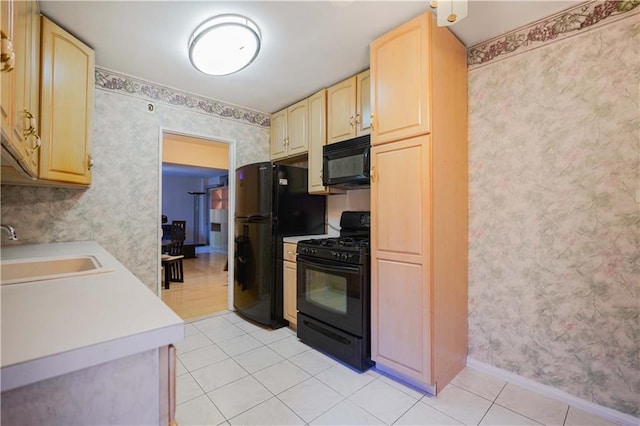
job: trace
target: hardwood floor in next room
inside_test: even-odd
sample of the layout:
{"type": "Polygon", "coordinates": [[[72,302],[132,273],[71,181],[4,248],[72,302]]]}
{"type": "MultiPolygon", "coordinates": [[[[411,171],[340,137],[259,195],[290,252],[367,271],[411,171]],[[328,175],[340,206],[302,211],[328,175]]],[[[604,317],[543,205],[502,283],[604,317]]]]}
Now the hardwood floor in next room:
{"type": "Polygon", "coordinates": [[[170,289],[162,289],[162,300],[184,320],[190,320],[217,312],[226,311],[228,307],[228,272],[224,268],[227,258],[227,252],[197,252],[197,258],[183,259],[184,271],[184,283],[171,282],[170,289]]]}

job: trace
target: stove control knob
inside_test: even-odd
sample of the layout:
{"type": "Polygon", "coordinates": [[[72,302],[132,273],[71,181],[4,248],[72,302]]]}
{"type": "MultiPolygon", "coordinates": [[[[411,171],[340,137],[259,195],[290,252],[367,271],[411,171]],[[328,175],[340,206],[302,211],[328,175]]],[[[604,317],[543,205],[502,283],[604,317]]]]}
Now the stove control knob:
{"type": "Polygon", "coordinates": [[[311,249],[311,253],[315,255],[317,251],[316,249],[311,249]]]}
{"type": "Polygon", "coordinates": [[[341,255],[341,260],[345,261],[348,260],[349,256],[349,255],[345,253],[341,255]]]}

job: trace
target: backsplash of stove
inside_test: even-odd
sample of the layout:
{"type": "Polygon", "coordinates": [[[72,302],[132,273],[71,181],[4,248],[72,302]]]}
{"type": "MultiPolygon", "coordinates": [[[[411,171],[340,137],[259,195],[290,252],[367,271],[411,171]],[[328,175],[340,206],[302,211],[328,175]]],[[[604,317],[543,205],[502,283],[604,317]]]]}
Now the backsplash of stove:
{"type": "Polygon", "coordinates": [[[341,213],[348,210],[357,211],[370,211],[370,192],[369,187],[365,189],[353,190],[348,191],[344,194],[334,194],[327,197],[327,216],[329,225],[327,233],[332,236],[336,236],[339,234],[341,213]]]}

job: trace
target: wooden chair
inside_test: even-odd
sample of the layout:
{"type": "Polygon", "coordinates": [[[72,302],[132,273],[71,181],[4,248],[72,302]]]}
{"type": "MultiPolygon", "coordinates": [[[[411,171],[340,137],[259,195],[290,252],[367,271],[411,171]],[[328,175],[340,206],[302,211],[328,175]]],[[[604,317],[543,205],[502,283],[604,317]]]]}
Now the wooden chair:
{"type": "Polygon", "coordinates": [[[180,240],[184,241],[186,237],[186,221],[178,220],[174,220],[171,225],[170,238],[173,240],[180,240]]]}
{"type": "Polygon", "coordinates": [[[162,254],[161,259],[162,263],[162,267],[164,267],[164,288],[169,290],[171,281],[176,282],[184,282],[183,260],[184,256],[182,253],[183,240],[174,240],[172,243],[167,254],[162,254]]]}

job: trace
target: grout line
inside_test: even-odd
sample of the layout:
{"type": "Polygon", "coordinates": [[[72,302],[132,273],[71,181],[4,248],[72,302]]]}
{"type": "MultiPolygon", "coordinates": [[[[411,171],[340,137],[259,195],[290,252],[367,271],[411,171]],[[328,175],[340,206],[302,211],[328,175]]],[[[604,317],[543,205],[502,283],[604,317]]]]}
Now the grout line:
{"type": "Polygon", "coordinates": [[[487,415],[488,413],[494,405],[496,403],[492,402],[491,404],[485,412],[481,418],[477,423],[477,425],[480,425],[484,419],[487,415]]]}
{"type": "MultiPolygon", "coordinates": [[[[349,399],[351,395],[356,393],[377,380],[389,386],[394,389],[402,392],[406,395],[415,399],[415,402],[396,419],[394,423],[397,421],[423,399],[425,395],[421,390],[417,392],[423,394],[417,398],[406,390],[385,382],[380,378],[385,377],[390,380],[387,376],[383,375],[376,376],[372,375],[372,380],[359,388],[346,397],[316,377],[336,365],[341,364],[320,351],[315,351],[320,355],[327,358],[332,361],[327,367],[313,374],[290,360],[314,348],[308,348],[304,351],[293,354],[290,356],[285,356],[268,346],[277,343],[292,336],[297,337],[294,333],[288,333],[283,337],[267,344],[257,339],[260,343],[260,346],[248,350],[234,355],[230,355],[225,351],[199,328],[193,324],[198,333],[204,335],[212,344],[223,352],[228,357],[223,360],[192,370],[185,368],[187,372],[196,383],[218,411],[220,412],[225,420],[221,423],[229,422],[232,419],[260,405],[265,403],[275,397],[279,401],[299,418],[305,425],[310,423],[301,418],[299,414],[278,397],[279,395],[300,384],[312,378],[319,381],[322,385],[326,386],[340,396],[340,400],[336,403],[328,407],[310,421],[313,421],[346,400],[355,405],[367,413],[383,423],[377,416],[349,399]],[[250,377],[258,383],[269,392],[272,396],[266,400],[246,409],[230,418],[226,417],[214,402],[209,393],[215,391],[247,377],[250,377]],[[230,359],[241,367],[248,375],[232,381],[216,389],[206,392],[195,379],[192,373],[199,370],[219,363],[230,359]],[[302,381],[287,388],[276,394],[268,388],[254,376],[257,373],[285,361],[289,361],[288,362],[305,372],[309,377],[302,381]],[[264,346],[282,358],[277,362],[251,373],[244,367],[234,359],[240,355],[263,348],[264,346]]],[[[254,338],[250,333],[237,326],[240,321],[233,323],[224,318],[229,324],[241,329],[243,334],[224,340],[229,340],[247,335],[254,338]]],[[[197,348],[180,355],[184,355],[193,351],[210,347],[210,344],[202,348],[197,348]]],[[[458,421],[446,413],[441,414],[458,421]]],[[[398,384],[406,386],[403,382],[398,384]]],[[[430,408],[440,411],[435,408],[430,406],[430,408]]],[[[255,333],[260,330],[254,330],[255,333]]],[[[187,400],[190,401],[196,398],[187,400]]],[[[188,401],[183,401],[182,404],[188,401]]]]}
{"type": "Polygon", "coordinates": [[[524,414],[513,409],[500,404],[496,402],[493,404],[496,405],[507,410],[526,418],[538,424],[544,425],[543,424],[542,422],[524,414]]]}
{"type": "Polygon", "coordinates": [[[418,401],[426,405],[432,409],[455,421],[460,423],[460,424],[464,425],[465,423],[452,415],[443,411],[437,407],[434,406],[425,402],[421,402],[422,400],[418,401]]]}
{"type": "Polygon", "coordinates": [[[493,402],[497,402],[497,400],[506,387],[509,382],[505,382],[501,389],[495,397],[493,401],[493,402]]]}
{"type": "Polygon", "coordinates": [[[419,403],[420,403],[420,399],[419,399],[413,404],[399,416],[392,422],[391,421],[391,425],[393,425],[397,422],[405,415],[414,407],[419,403]]]}
{"type": "Polygon", "coordinates": [[[567,424],[566,423],[568,416],[569,411],[571,406],[569,405],[567,405],[567,410],[564,417],[563,422],[563,426],[567,424]]]}
{"type": "Polygon", "coordinates": [[[258,380],[250,374],[247,376],[243,377],[243,379],[249,377],[253,378],[257,383],[269,392],[272,396],[265,400],[253,406],[252,406],[237,414],[232,417],[228,418],[224,415],[220,409],[220,411],[228,422],[232,419],[237,417],[249,411],[270,400],[276,396],[272,391],[267,388],[258,380]]]}

